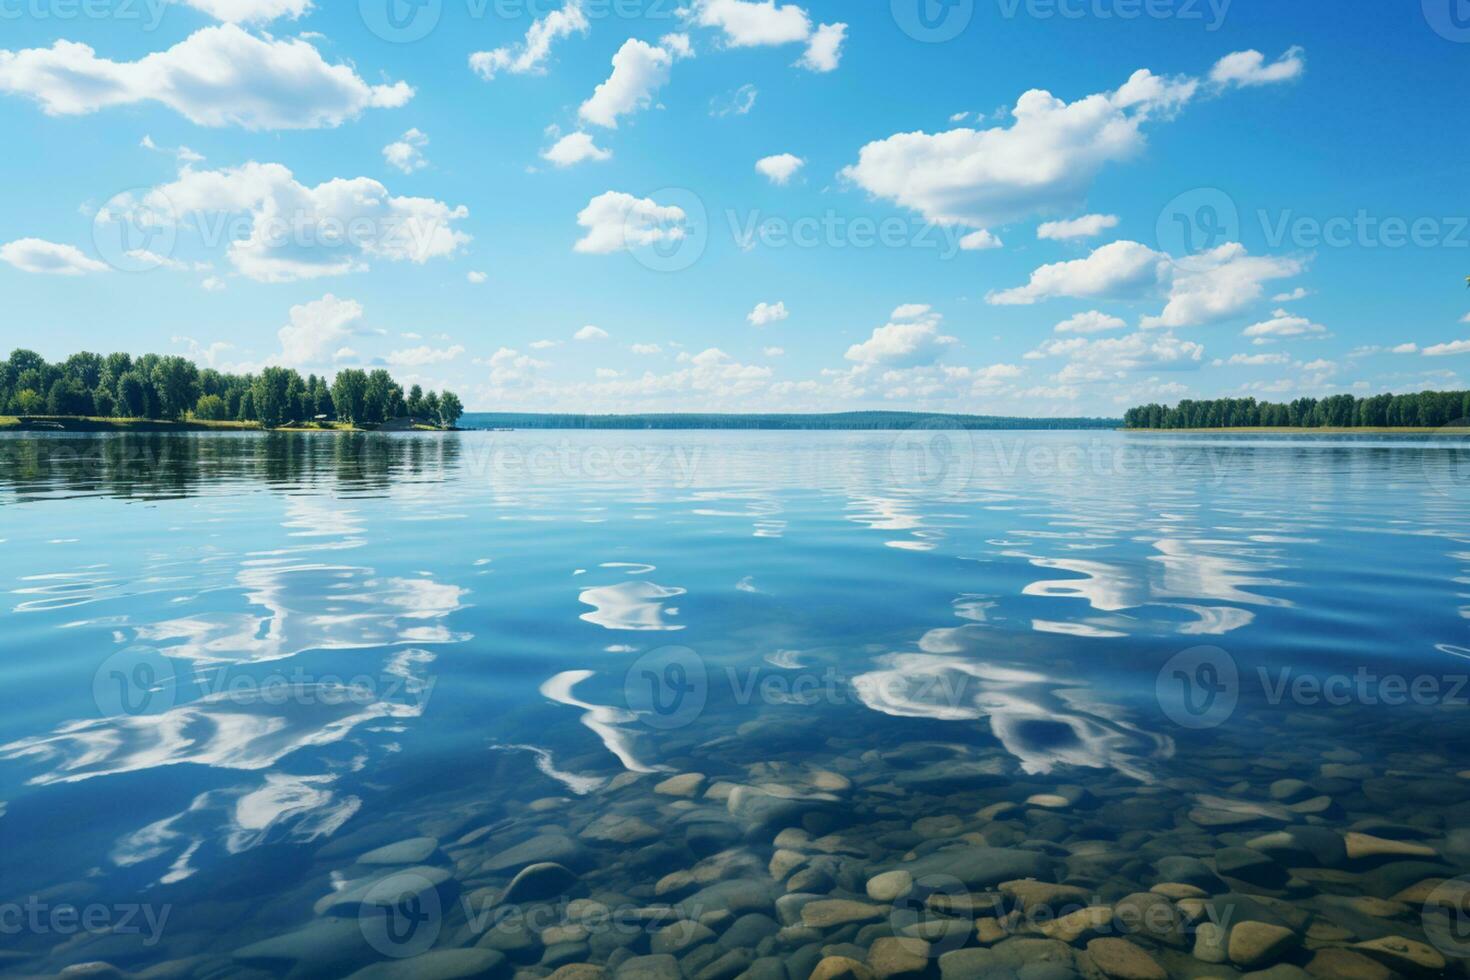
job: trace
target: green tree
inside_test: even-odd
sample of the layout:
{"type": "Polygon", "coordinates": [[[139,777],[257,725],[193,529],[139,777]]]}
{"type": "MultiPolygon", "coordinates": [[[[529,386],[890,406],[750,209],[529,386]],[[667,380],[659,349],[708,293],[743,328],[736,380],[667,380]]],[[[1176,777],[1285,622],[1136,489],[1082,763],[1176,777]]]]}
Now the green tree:
{"type": "Polygon", "coordinates": [[[364,406],[367,383],[367,376],[363,371],[356,369],[346,369],[338,373],[331,387],[331,396],[337,417],[344,421],[355,423],[364,420],[364,406]]]}
{"type": "Polygon", "coordinates": [[[26,388],[17,392],[13,400],[15,411],[21,415],[34,415],[44,410],[45,400],[33,389],[26,388]]]}
{"type": "Polygon", "coordinates": [[[209,421],[221,421],[228,418],[227,407],[224,399],[218,395],[208,394],[200,396],[193,412],[196,418],[209,421]]]}
{"type": "Polygon", "coordinates": [[[194,406],[199,396],[199,372],[197,366],[183,357],[171,356],[159,359],[152,372],[152,379],[158,395],[160,413],[167,418],[180,418],[194,406]]]}
{"type": "Polygon", "coordinates": [[[287,421],[291,407],[288,395],[293,377],[299,378],[293,370],[279,367],[266,367],[256,376],[252,389],[255,418],[268,428],[275,428],[287,421]]]}
{"type": "Polygon", "coordinates": [[[122,417],[141,418],[150,416],[148,386],[145,378],[137,371],[129,370],[119,378],[117,388],[117,411],[122,417]]]}
{"type": "Polygon", "coordinates": [[[464,411],[463,406],[458,396],[451,391],[445,390],[439,398],[439,415],[444,426],[452,428],[456,426],[464,411]]]}

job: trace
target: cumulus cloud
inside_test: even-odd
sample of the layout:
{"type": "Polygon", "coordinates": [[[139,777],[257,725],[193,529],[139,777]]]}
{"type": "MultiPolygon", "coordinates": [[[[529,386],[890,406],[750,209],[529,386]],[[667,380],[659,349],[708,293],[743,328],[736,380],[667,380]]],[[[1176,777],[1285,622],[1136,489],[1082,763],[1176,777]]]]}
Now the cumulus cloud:
{"type": "Polygon", "coordinates": [[[1227,243],[1207,252],[1175,259],[1138,242],[1124,240],[1103,245],[1084,258],[1044,265],[1035,270],[1026,285],[989,294],[986,301],[994,305],[1029,305],[1052,298],[1139,300],[1158,293],[1167,297],[1167,303],[1160,315],[1143,317],[1140,325],[1146,329],[1189,327],[1215,322],[1243,313],[1264,295],[1264,283],[1302,273],[1306,263],[1295,257],[1251,257],[1240,243],[1227,243]]]}
{"type": "Polygon", "coordinates": [[[1235,354],[1226,360],[1216,359],[1211,366],[1263,366],[1282,365],[1290,363],[1291,359],[1289,355],[1282,353],[1262,353],[1260,354],[1235,354]]]}
{"type": "Polygon", "coordinates": [[[505,72],[513,74],[544,73],[546,62],[556,41],[574,34],[588,34],[590,24],[579,0],[571,0],[564,7],[534,21],[521,44],[472,53],[469,59],[470,69],[487,81],[494,79],[498,73],[505,72]]]}
{"type": "Polygon", "coordinates": [[[691,21],[699,26],[721,30],[727,47],[736,48],[771,46],[805,43],[808,48],[795,65],[816,72],[830,72],[838,67],[847,28],[845,23],[823,24],[814,28],[808,12],[795,4],[781,4],[773,0],[695,0],[690,13],[691,21]]]}
{"type": "Polygon", "coordinates": [[[226,254],[238,272],[257,281],[286,282],[366,270],[371,259],[423,263],[435,258],[451,256],[471,239],[453,225],[468,216],[468,210],[428,198],[393,197],[381,183],[366,177],[331,179],[311,188],[298,182],[284,165],[251,162],[239,167],[210,171],[182,170],[177,180],[146,193],[139,201],[129,197],[115,199],[112,205],[123,209],[140,206],[152,213],[190,221],[208,245],[216,242],[229,224],[219,218],[239,214],[248,218],[248,234],[230,241],[226,254]]]}
{"type": "Polygon", "coordinates": [[[682,240],[686,234],[686,213],[678,206],[663,206],[648,198],[641,199],[626,193],[609,191],[592,199],[578,215],[578,224],[587,231],[574,247],[575,251],[588,254],[606,254],[638,247],[682,240]]]}
{"type": "Polygon", "coordinates": [[[428,137],[415,127],[402,134],[400,139],[384,147],[382,153],[387,164],[406,174],[412,173],[429,165],[422,151],[429,143],[428,137]]]}
{"type": "Polygon", "coordinates": [[[845,23],[821,24],[809,37],[807,50],[795,65],[817,73],[828,73],[836,70],[840,63],[842,46],[846,37],[847,27],[845,23]]]}
{"type": "Polygon", "coordinates": [[[157,100],[198,125],[212,127],[237,126],[252,130],[309,129],[336,126],[370,109],[404,106],[415,93],[406,83],[369,85],[347,64],[330,65],[307,40],[257,37],[232,23],[202,29],[170,48],[127,63],[100,58],[89,45],[59,39],[50,47],[0,52],[0,91],[32,97],[49,115],[82,115],[117,106],[157,100]]]}
{"type": "Polygon", "coordinates": [[[1119,219],[1116,215],[1100,214],[1088,214],[1075,219],[1045,222],[1038,226],[1037,235],[1038,239],[1063,241],[1096,237],[1119,224],[1119,219]]]}
{"type": "Polygon", "coordinates": [[[942,315],[925,308],[923,312],[893,321],[874,330],[867,341],[850,346],[845,355],[846,359],[866,368],[880,367],[903,368],[933,364],[951,347],[959,342],[957,338],[941,333],[942,315]]]}
{"type": "Polygon", "coordinates": [[[656,343],[648,344],[633,344],[628,349],[633,353],[642,356],[648,356],[657,355],[662,353],[662,348],[656,343]]]}
{"type": "Polygon", "coordinates": [[[1297,301],[1306,298],[1311,295],[1310,291],[1304,287],[1297,287],[1296,289],[1273,296],[1272,303],[1284,303],[1297,301]]]}
{"type": "Polygon", "coordinates": [[[1422,355],[1433,357],[1470,353],[1470,340],[1457,340],[1441,344],[1429,346],[1423,349],[1422,355]]]}
{"type": "Polygon", "coordinates": [[[787,320],[789,313],[783,301],[772,304],[761,302],[748,314],[747,319],[749,323],[757,327],[762,327],[772,323],[787,320]]]}
{"type": "Polygon", "coordinates": [[[608,338],[609,334],[605,331],[593,325],[586,325],[578,330],[573,336],[574,340],[585,342],[590,341],[603,340],[608,338]]]}
{"type": "Polygon", "coordinates": [[[579,106],[579,116],[587,123],[616,130],[619,118],[648,107],[652,103],[653,95],[669,81],[671,66],[676,58],[691,54],[687,38],[680,35],[668,35],[660,47],[636,39],[627,40],[612,58],[613,70],[607,80],[597,86],[592,96],[579,106]]]}
{"type": "Polygon", "coordinates": [[[1283,309],[1277,309],[1271,319],[1248,326],[1243,332],[1243,336],[1253,338],[1256,344],[1270,343],[1276,339],[1317,335],[1326,335],[1327,328],[1304,317],[1295,316],[1283,309]]]}
{"type": "Polygon", "coordinates": [[[805,164],[804,159],[789,153],[784,153],[761,158],[755,165],[755,169],[777,186],[785,186],[805,164]]]}
{"type": "Polygon", "coordinates": [[[711,117],[720,118],[733,115],[740,116],[749,114],[755,106],[759,93],[755,85],[746,83],[728,95],[711,100],[710,113],[711,117]]]}
{"type": "Polygon", "coordinates": [[[475,363],[489,368],[490,382],[494,388],[520,387],[532,382],[537,372],[549,366],[547,362],[542,361],[511,348],[501,347],[489,359],[476,359],[475,363]]]}
{"type": "Polygon", "coordinates": [[[413,348],[391,351],[386,358],[389,364],[402,367],[421,367],[449,363],[458,359],[466,351],[462,345],[455,345],[445,348],[435,348],[425,345],[413,348]]]}
{"type": "Polygon", "coordinates": [[[72,245],[55,243],[36,238],[25,238],[10,242],[0,247],[0,260],[28,273],[73,276],[106,271],[109,267],[104,263],[91,258],[72,245]]]}
{"type": "Polygon", "coordinates": [[[1003,241],[987,229],[981,229],[966,234],[960,238],[959,243],[961,250],[968,251],[974,251],[995,249],[1003,247],[1003,241]]]}
{"type": "Polygon", "coordinates": [[[994,305],[1030,305],[1049,298],[1112,299],[1136,299],[1147,295],[1169,279],[1171,272],[1169,257],[1137,242],[1122,240],[1100,247],[1084,258],[1044,265],[1033,272],[1027,285],[989,294],[986,301],[994,305]]]}
{"type": "Polygon", "coordinates": [[[845,177],[874,196],[915,211],[934,223],[982,228],[1008,223],[1039,212],[1063,210],[1079,202],[1103,166],[1134,158],[1144,146],[1142,127],[1148,121],[1172,116],[1195,95],[1198,82],[1187,78],[1164,78],[1140,69],[1117,91],[1093,95],[1068,103],[1041,89],[1024,93],[1011,111],[1012,125],[985,129],[959,128],[934,134],[922,132],[901,133],[862,146],[857,162],[841,171],[845,177]]]}
{"type": "Polygon", "coordinates": [[[890,315],[890,320],[908,320],[926,316],[931,312],[932,308],[929,304],[901,304],[890,315]]]}
{"type": "Polygon", "coordinates": [[[1274,62],[1267,64],[1261,51],[1251,50],[1232,53],[1220,59],[1213,67],[1210,73],[1210,81],[1220,87],[1252,87],[1293,81],[1301,77],[1305,70],[1304,49],[1298,45],[1289,49],[1274,62]]]}
{"type": "Polygon", "coordinates": [[[1264,296],[1264,282],[1300,275],[1304,268],[1303,260],[1287,257],[1252,257],[1240,243],[1226,243],[1213,250],[1176,260],[1168,304],[1158,317],[1144,317],[1141,325],[1146,328],[1194,326],[1214,322],[1240,314],[1264,296]]]}
{"type": "Polygon", "coordinates": [[[1030,360],[1063,356],[1068,362],[1053,379],[1060,384],[1075,384],[1116,380],[1130,373],[1141,371],[1194,370],[1199,367],[1204,353],[1203,345],[1177,338],[1171,334],[1138,332],[1121,338],[1089,339],[1085,337],[1049,340],[1025,356],[1030,360]]]}
{"type": "Polygon", "coordinates": [[[476,285],[483,284],[488,281],[488,275],[482,271],[472,270],[467,273],[466,278],[469,283],[476,285]]]}
{"type": "Polygon", "coordinates": [[[203,12],[219,21],[230,23],[262,24],[282,17],[297,19],[312,8],[312,0],[182,0],[186,5],[203,12]]]}
{"type": "Polygon", "coordinates": [[[604,162],[611,159],[613,155],[611,151],[597,147],[592,136],[584,131],[576,131],[563,136],[551,147],[541,154],[542,158],[561,168],[569,167],[584,161],[604,162]]]}
{"type": "Polygon", "coordinates": [[[277,331],[282,353],[272,361],[286,366],[301,367],[326,364],[333,359],[334,352],[339,352],[343,341],[359,330],[364,311],[358,301],[341,299],[328,292],[320,299],[291,307],[289,313],[289,323],[277,331]]]}
{"type": "Polygon", "coordinates": [[[1055,333],[1065,333],[1088,334],[1123,329],[1128,325],[1120,318],[1094,310],[1077,314],[1070,318],[1055,325],[1054,329],[1055,333]]]}

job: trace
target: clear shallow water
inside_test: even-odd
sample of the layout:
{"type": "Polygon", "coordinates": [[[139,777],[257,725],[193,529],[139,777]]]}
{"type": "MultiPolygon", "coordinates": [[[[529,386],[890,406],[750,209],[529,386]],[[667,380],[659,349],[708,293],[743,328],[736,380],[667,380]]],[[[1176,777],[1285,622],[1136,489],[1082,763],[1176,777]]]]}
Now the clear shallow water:
{"type": "MultiPolygon", "coordinates": [[[[1437,882],[1470,872],[1470,684],[1470,498],[1460,449],[1429,443],[1167,439],[1106,433],[917,433],[472,433],[443,436],[30,437],[0,439],[1,688],[0,969],[34,975],[97,960],[160,976],[345,975],[378,960],[427,976],[403,954],[483,944],[489,924],[475,910],[533,907],[501,896],[527,856],[559,861],[577,875],[532,930],[573,928],[454,970],[495,974],[588,962],[657,977],[658,928],[589,928],[578,896],[637,917],[708,918],[712,937],[677,950],[681,972],[726,980],[748,968],[803,980],[825,951],[873,961],[873,939],[903,933],[905,901],[947,924],[954,913],[920,892],[876,902],[865,881],[912,858],[989,846],[1044,862],[1007,875],[960,874],[977,896],[1014,877],[1067,882],[1100,906],[1181,878],[1170,857],[1205,861],[1208,895],[1259,895],[1296,940],[1264,962],[1346,970],[1338,954],[1403,967],[1404,952],[1339,950],[1395,936],[1426,946],[1430,974],[1458,970],[1459,942],[1437,882]],[[733,916],[788,914],[774,902],[800,874],[798,892],[881,905],[881,914],[851,922],[729,934],[733,916]],[[434,906],[423,928],[377,934],[384,902],[360,894],[386,875],[434,906]],[[308,954],[268,945],[305,927],[308,954]],[[93,929],[67,925],[64,909],[93,910],[93,929]],[[739,897],[700,890],[722,880],[755,889],[739,897]]],[[[926,951],[928,972],[951,947],[992,952],[945,962],[946,976],[992,975],[1056,953],[1024,942],[1046,934],[1012,895],[1001,943],[970,931],[926,951]]],[[[1174,976],[1233,976],[1249,970],[1195,959],[1193,924],[1183,940],[1109,926],[1174,976]]],[[[1072,939],[1066,971],[1097,969],[1086,934],[1072,939]]]]}

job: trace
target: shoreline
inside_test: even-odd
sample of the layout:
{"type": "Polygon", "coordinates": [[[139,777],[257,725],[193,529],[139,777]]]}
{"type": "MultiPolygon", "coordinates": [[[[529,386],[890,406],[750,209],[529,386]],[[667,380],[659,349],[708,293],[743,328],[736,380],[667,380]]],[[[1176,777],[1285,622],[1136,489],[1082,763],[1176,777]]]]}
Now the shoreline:
{"type": "Polygon", "coordinates": [[[1124,428],[1115,430],[1127,434],[1186,434],[1190,435],[1211,434],[1340,435],[1470,435],[1470,426],[1464,427],[1273,427],[1251,426],[1240,427],[1156,429],[1124,428]]]}
{"type": "MultiPolygon", "coordinates": [[[[39,433],[52,432],[97,433],[117,432],[128,433],[200,433],[249,432],[266,433],[275,432],[298,433],[368,433],[378,431],[340,423],[305,426],[285,426],[269,429],[257,422],[245,421],[166,420],[158,419],[104,418],[73,416],[30,416],[24,417],[0,415],[0,433],[39,433]]],[[[412,429],[393,429],[389,432],[455,432],[464,430],[456,428],[416,427],[412,429]]]]}

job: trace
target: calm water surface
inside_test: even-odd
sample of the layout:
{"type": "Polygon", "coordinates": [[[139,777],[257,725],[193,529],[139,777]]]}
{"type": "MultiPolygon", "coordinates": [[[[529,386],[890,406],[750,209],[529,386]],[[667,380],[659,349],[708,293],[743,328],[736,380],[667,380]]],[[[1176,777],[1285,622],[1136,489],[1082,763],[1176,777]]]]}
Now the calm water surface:
{"type": "Polygon", "coordinates": [[[1120,936],[1172,977],[1236,976],[1274,964],[1332,977],[1359,968],[1458,976],[1470,939],[1455,878],[1470,870],[1470,492],[1460,450],[1430,443],[1163,439],[1107,433],[917,433],[470,433],[440,436],[0,437],[0,911],[0,971],[37,976],[95,960],[152,976],[544,976],[564,964],[599,963],[627,978],[803,980],[826,954],[878,965],[877,938],[918,935],[933,944],[904,976],[1091,976],[1120,936]],[[1205,901],[1292,933],[1258,962],[1212,962],[1196,931],[1205,901]],[[1026,912],[1059,901],[1114,908],[1083,933],[1058,936],[1026,912]],[[1173,928],[1134,928],[1119,911],[1157,885],[1173,928]],[[1075,888],[1030,900],[1002,882],[1031,877],[1075,888]],[[920,880],[895,896],[866,882],[895,867],[920,880]],[[932,897],[958,891],[998,899],[984,911],[932,897]],[[786,893],[861,902],[868,912],[782,899],[786,893]],[[675,921],[706,923],[686,940],[656,931],[675,921]],[[588,917],[604,906],[634,924],[617,930],[588,917]],[[496,923],[505,910],[536,911],[536,922],[496,923]],[[96,915],[82,929],[57,909],[96,915]]]}

